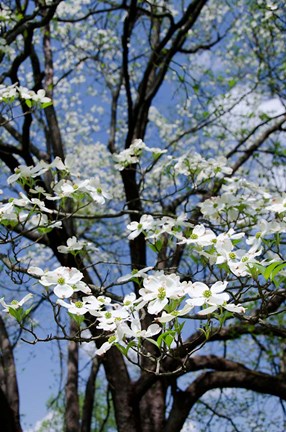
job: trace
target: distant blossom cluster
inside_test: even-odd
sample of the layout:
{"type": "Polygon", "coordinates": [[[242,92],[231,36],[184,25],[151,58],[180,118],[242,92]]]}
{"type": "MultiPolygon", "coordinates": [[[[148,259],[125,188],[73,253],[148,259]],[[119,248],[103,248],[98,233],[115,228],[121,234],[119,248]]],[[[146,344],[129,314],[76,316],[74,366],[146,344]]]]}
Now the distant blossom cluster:
{"type": "Polygon", "coordinates": [[[19,193],[19,198],[11,198],[8,203],[0,204],[0,223],[7,225],[25,224],[43,230],[61,227],[62,222],[58,217],[58,211],[54,209],[53,205],[47,203],[54,201],[59,201],[67,198],[84,203],[81,205],[87,205],[92,202],[103,205],[107,199],[111,199],[109,193],[103,189],[101,184],[98,178],[80,180],[75,167],[75,160],[71,157],[67,157],[64,162],[57,156],[52,163],[41,161],[34,166],[27,166],[21,165],[15,169],[15,172],[7,180],[8,184],[13,184],[17,182],[24,186],[30,186],[29,192],[36,198],[29,198],[22,192],[19,193]],[[55,178],[51,184],[53,192],[47,192],[43,186],[37,181],[36,177],[39,177],[48,172],[55,178]],[[57,171],[62,173],[63,178],[58,181],[55,180],[57,171]]]}
{"type": "Polygon", "coordinates": [[[4,102],[9,103],[13,102],[16,99],[20,99],[25,100],[27,105],[30,107],[34,104],[43,108],[51,104],[52,102],[50,98],[46,96],[45,90],[41,89],[36,92],[32,90],[30,90],[25,87],[15,84],[8,86],[1,84],[0,87],[0,102],[4,102]]]}

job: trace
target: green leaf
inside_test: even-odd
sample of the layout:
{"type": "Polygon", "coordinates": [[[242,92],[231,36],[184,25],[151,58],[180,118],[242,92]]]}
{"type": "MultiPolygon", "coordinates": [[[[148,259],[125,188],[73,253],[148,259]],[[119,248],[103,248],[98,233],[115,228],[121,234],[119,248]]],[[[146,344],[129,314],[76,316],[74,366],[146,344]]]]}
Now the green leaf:
{"type": "Polygon", "coordinates": [[[26,99],[25,101],[26,105],[30,108],[32,107],[33,103],[30,99],[26,99]]]}
{"type": "Polygon", "coordinates": [[[286,262],[284,262],[282,263],[277,265],[273,270],[270,276],[271,280],[273,280],[278,273],[286,267],[286,262]]]}
{"type": "Polygon", "coordinates": [[[20,315],[19,314],[19,308],[18,310],[11,307],[9,307],[8,310],[9,310],[9,314],[13,317],[19,322],[20,315]]]}
{"type": "Polygon", "coordinates": [[[125,356],[127,355],[127,349],[123,346],[118,343],[113,344],[118,348],[121,353],[125,356]]]}
{"type": "Polygon", "coordinates": [[[165,342],[168,347],[169,348],[170,348],[172,343],[174,339],[174,338],[173,336],[169,334],[169,335],[166,336],[164,340],[165,340],[165,342]]]}
{"type": "Polygon", "coordinates": [[[83,315],[77,315],[70,313],[67,314],[76,322],[78,326],[80,326],[84,320],[85,319],[83,315]]]}
{"type": "Polygon", "coordinates": [[[170,346],[173,341],[175,334],[176,336],[176,331],[172,330],[170,330],[168,331],[163,333],[158,337],[157,341],[157,345],[159,348],[161,347],[163,342],[170,348],[170,346]]]}
{"type": "Polygon", "coordinates": [[[231,89],[236,85],[237,81],[238,80],[234,78],[230,80],[229,79],[228,84],[230,89],[231,89]]]}
{"type": "Polygon", "coordinates": [[[47,107],[52,105],[53,104],[52,101],[50,102],[42,103],[40,107],[43,109],[45,109],[47,107]]]}
{"type": "Polygon", "coordinates": [[[271,264],[265,269],[265,270],[263,275],[266,280],[269,279],[273,280],[276,274],[286,266],[286,262],[275,262],[271,264]]]}

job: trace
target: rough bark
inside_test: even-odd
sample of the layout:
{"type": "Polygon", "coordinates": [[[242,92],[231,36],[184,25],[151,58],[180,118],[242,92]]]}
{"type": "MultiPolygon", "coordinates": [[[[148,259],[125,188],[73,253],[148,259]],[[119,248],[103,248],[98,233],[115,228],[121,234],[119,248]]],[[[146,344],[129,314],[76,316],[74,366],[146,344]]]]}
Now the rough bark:
{"type": "Polygon", "coordinates": [[[182,428],[194,404],[206,393],[210,390],[217,388],[241,388],[251,390],[260,393],[264,393],[279,397],[281,399],[286,400],[286,385],[285,380],[280,377],[275,377],[259,372],[241,369],[236,371],[224,371],[206,372],[200,375],[185,391],[177,390],[173,395],[174,400],[164,432],[179,432],[182,428]]]}
{"type": "Polygon", "coordinates": [[[123,358],[120,352],[114,347],[107,352],[103,360],[107,380],[111,391],[113,402],[118,432],[142,432],[137,402],[134,398],[133,387],[123,358]]]}
{"type": "MultiPolygon", "coordinates": [[[[80,428],[80,413],[79,409],[78,386],[78,343],[70,340],[68,348],[68,373],[66,387],[65,419],[65,432],[79,432],[80,428]]],[[[72,336],[75,334],[77,329],[75,321],[71,321],[71,328],[70,332],[72,336]]]]}
{"type": "Polygon", "coordinates": [[[20,425],[15,418],[15,415],[4,393],[0,386],[0,423],[1,431],[6,432],[22,432],[21,426],[20,425]]]}
{"type": "MultiPolygon", "coordinates": [[[[1,377],[0,388],[2,392],[1,396],[0,413],[0,419],[3,414],[3,424],[5,424],[4,420],[10,424],[10,423],[14,425],[15,431],[21,431],[19,408],[19,395],[15,364],[13,351],[4,322],[0,315],[0,363],[1,377]]],[[[1,420],[0,425],[2,425],[1,420]]]]}
{"type": "Polygon", "coordinates": [[[97,375],[99,370],[99,360],[95,357],[92,362],[90,374],[86,386],[85,395],[82,415],[81,424],[81,432],[91,432],[91,427],[93,411],[94,401],[96,396],[95,394],[96,388],[95,384],[97,375]]]}

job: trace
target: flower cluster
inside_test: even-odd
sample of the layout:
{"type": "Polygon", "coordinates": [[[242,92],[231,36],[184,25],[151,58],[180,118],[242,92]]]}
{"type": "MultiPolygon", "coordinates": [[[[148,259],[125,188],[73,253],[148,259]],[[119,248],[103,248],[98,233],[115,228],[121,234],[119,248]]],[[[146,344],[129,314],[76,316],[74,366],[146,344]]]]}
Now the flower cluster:
{"type": "MultiPolygon", "coordinates": [[[[226,290],[228,282],[224,281],[218,281],[209,287],[203,282],[182,282],[176,274],[166,274],[162,271],[154,271],[151,275],[147,274],[151,267],[143,269],[139,272],[133,273],[133,277],[141,279],[142,287],[139,291],[139,297],[132,293],[125,296],[122,302],[112,302],[109,297],[101,295],[96,297],[92,293],[91,289],[82,281],[83,275],[77,268],[60,267],[52,271],[44,271],[38,267],[29,267],[28,273],[39,278],[39,282],[48,290],[52,287],[54,294],[58,297],[57,304],[67,309],[70,314],[76,316],[82,316],[89,314],[95,317],[97,328],[109,334],[109,338],[96,353],[101,355],[117,342],[125,346],[130,339],[138,344],[141,338],[150,338],[162,331],[162,327],[166,331],[173,321],[187,314],[196,307],[203,308],[196,313],[201,316],[211,314],[218,309],[224,309],[233,313],[242,313],[246,310],[240,305],[229,303],[230,297],[226,290]],[[155,320],[148,328],[143,330],[140,323],[140,313],[144,308],[155,320]]],[[[122,282],[122,277],[118,280],[122,282]]]]}
{"type": "Polygon", "coordinates": [[[203,158],[200,154],[193,152],[195,153],[188,153],[176,159],[172,159],[171,164],[174,165],[174,170],[177,175],[180,174],[190,177],[197,185],[207,180],[214,178],[221,178],[232,173],[232,169],[227,166],[227,160],[225,157],[221,156],[214,158],[207,159],[203,158]]]}
{"type": "Polygon", "coordinates": [[[5,102],[12,103],[16,99],[20,99],[25,100],[26,104],[30,107],[35,106],[42,108],[44,108],[52,104],[51,98],[45,96],[46,93],[45,90],[41,89],[36,92],[32,90],[28,90],[26,87],[18,86],[15,84],[8,86],[1,84],[0,87],[0,102],[5,102]]]}
{"type": "MultiPolygon", "coordinates": [[[[208,285],[201,281],[182,281],[178,275],[157,270],[150,266],[119,277],[117,284],[133,281],[138,285],[138,297],[133,293],[125,296],[122,301],[112,301],[109,295],[98,295],[84,281],[84,274],[76,268],[62,266],[47,272],[38,267],[30,267],[27,272],[38,280],[48,293],[52,291],[57,298],[57,305],[64,308],[80,323],[86,314],[93,316],[97,327],[108,340],[98,349],[97,354],[101,355],[114,345],[119,345],[122,350],[130,345],[140,347],[142,338],[151,340],[155,335],[155,341],[159,333],[172,332],[172,340],[179,341],[181,328],[177,320],[192,313],[202,318],[216,311],[218,318],[223,312],[240,314],[245,312],[245,308],[234,301],[236,295],[230,295],[234,281],[221,280],[214,274],[208,285]],[[148,328],[141,328],[141,318],[147,312],[154,320],[148,328]]],[[[220,220],[220,231],[216,232],[214,225],[190,222],[186,213],[161,217],[145,214],[127,224],[128,239],[133,242],[139,235],[144,235],[150,247],[159,244],[161,238],[174,243],[196,257],[205,259],[210,266],[216,266],[229,274],[239,277],[250,277],[258,266],[267,265],[273,261],[257,261],[263,252],[264,244],[268,235],[286,232],[286,196],[274,196],[249,182],[229,178],[222,187],[222,195],[206,200],[200,204],[201,213],[211,221],[220,220]],[[240,229],[247,221],[251,221],[249,233],[240,229]],[[263,216],[257,224],[253,209],[263,216]]],[[[21,224],[28,228],[60,228],[62,222],[58,219],[57,204],[62,210],[67,197],[75,203],[89,205],[92,201],[101,206],[110,197],[97,178],[81,179],[73,159],[69,157],[64,161],[56,157],[52,163],[42,161],[32,166],[19,166],[8,179],[9,184],[19,183],[29,190],[29,197],[20,191],[18,198],[14,198],[0,205],[0,223],[7,225],[21,224]],[[37,179],[47,173],[53,179],[47,192],[37,179]]],[[[223,158],[204,160],[195,153],[192,164],[188,165],[189,155],[177,160],[175,166],[180,174],[191,176],[199,183],[211,178],[231,174],[223,158]]],[[[116,156],[121,170],[129,164],[137,163],[143,150],[162,153],[160,149],[148,149],[142,140],[135,140],[129,149],[116,156]]],[[[87,242],[73,236],[57,249],[59,253],[76,255],[87,249],[87,242]]],[[[18,303],[5,304],[4,298],[0,301],[5,310],[19,321],[28,315],[22,306],[32,295],[28,295],[18,303]]]]}
{"type": "Polygon", "coordinates": [[[140,139],[135,139],[132,143],[129,148],[124,150],[118,154],[114,154],[115,168],[121,171],[128,166],[134,164],[138,163],[142,154],[143,150],[153,153],[157,157],[162,154],[167,152],[167,150],[163,150],[159,148],[150,148],[140,139]]]}
{"type": "MultiPolygon", "coordinates": [[[[256,257],[262,254],[261,243],[256,236],[255,242],[250,239],[248,243],[251,247],[248,249],[242,249],[237,247],[238,242],[244,237],[244,233],[240,232],[236,233],[232,228],[225,233],[217,234],[212,230],[201,224],[193,226],[187,221],[185,215],[181,216],[177,218],[165,217],[161,219],[155,219],[150,215],[143,215],[138,222],[132,222],[126,226],[131,232],[128,237],[131,241],[143,232],[150,241],[157,238],[164,233],[172,236],[176,238],[178,244],[183,244],[188,246],[199,255],[206,257],[212,265],[226,263],[232,273],[238,276],[245,276],[251,273],[251,266],[257,262],[256,257]]],[[[275,229],[282,231],[286,229],[280,226],[275,229]]],[[[263,232],[261,232],[259,237],[263,237],[263,232]]]]}
{"type": "Polygon", "coordinates": [[[61,201],[70,198],[80,206],[95,203],[98,205],[103,205],[107,199],[111,198],[110,194],[105,190],[97,178],[87,179],[81,180],[76,168],[74,158],[69,156],[63,161],[57,156],[50,164],[42,160],[36,164],[29,166],[21,165],[16,168],[11,176],[7,180],[8,184],[13,184],[18,183],[26,188],[29,188],[30,198],[22,192],[19,193],[19,198],[11,198],[8,203],[0,203],[0,224],[14,226],[18,224],[25,224],[25,227],[35,228],[44,233],[54,228],[61,228],[62,222],[58,217],[58,212],[54,205],[49,203],[49,201],[59,201],[61,206],[61,201]],[[41,181],[41,186],[37,179],[47,173],[55,180],[49,184],[49,192],[42,186],[45,182],[41,181]],[[59,172],[62,178],[58,181],[56,180],[59,172]]]}
{"type": "Polygon", "coordinates": [[[217,223],[225,222],[232,223],[232,222],[249,223],[256,214],[263,215],[269,212],[270,208],[269,204],[273,199],[270,193],[262,188],[251,182],[235,177],[231,178],[225,179],[225,183],[222,187],[222,193],[218,196],[210,198],[199,204],[200,209],[205,218],[207,218],[211,221],[217,223]]]}
{"type": "Polygon", "coordinates": [[[177,217],[164,216],[161,218],[155,218],[151,215],[142,215],[138,222],[134,221],[127,225],[127,229],[132,232],[128,235],[128,239],[133,240],[142,233],[144,233],[147,239],[156,239],[165,233],[178,239],[182,239],[182,233],[184,229],[191,227],[191,224],[187,220],[187,215],[183,213],[177,217]]]}

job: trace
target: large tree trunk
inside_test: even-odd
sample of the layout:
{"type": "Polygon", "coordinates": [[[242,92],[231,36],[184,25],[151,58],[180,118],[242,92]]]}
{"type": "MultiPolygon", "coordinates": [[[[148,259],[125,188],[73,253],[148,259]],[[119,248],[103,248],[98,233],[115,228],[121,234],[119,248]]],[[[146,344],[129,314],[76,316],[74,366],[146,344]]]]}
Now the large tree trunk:
{"type": "Polygon", "coordinates": [[[0,315],[0,430],[4,432],[11,432],[9,431],[21,432],[19,408],[19,395],[15,364],[12,345],[11,346],[4,322],[0,315]]]}
{"type": "Polygon", "coordinates": [[[22,432],[21,426],[20,425],[18,421],[15,417],[15,414],[8,402],[8,401],[0,386],[0,425],[1,429],[0,430],[4,432],[22,432]]]}
{"type": "MultiPolygon", "coordinates": [[[[79,410],[78,387],[78,343],[70,340],[68,350],[68,372],[66,388],[65,420],[65,432],[79,432],[80,428],[80,415],[79,410]]],[[[76,324],[72,319],[71,324],[71,336],[75,334],[76,330],[76,324]]]]}

